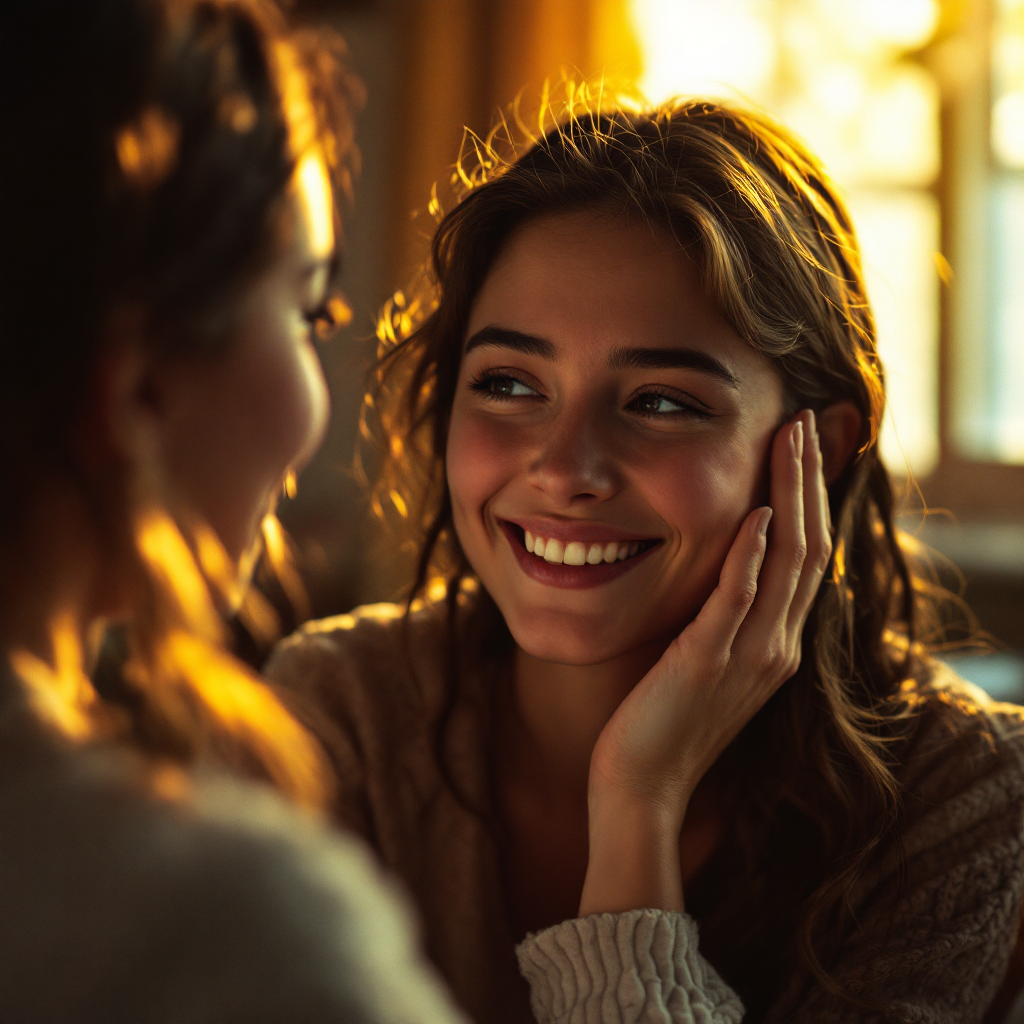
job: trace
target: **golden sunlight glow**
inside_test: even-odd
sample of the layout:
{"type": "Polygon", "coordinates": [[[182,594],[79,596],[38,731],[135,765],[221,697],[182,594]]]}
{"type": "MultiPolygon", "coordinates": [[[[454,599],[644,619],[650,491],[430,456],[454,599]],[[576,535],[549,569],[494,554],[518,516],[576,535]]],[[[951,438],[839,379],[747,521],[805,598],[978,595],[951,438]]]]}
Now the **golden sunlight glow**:
{"type": "Polygon", "coordinates": [[[756,96],[762,92],[775,72],[776,44],[765,16],[765,4],[750,0],[632,0],[632,17],[643,54],[643,71],[639,86],[652,101],[659,101],[677,94],[696,94],[714,96],[756,96]]]}
{"type": "Polygon", "coordinates": [[[68,613],[55,616],[50,629],[53,654],[53,665],[48,664],[36,656],[24,650],[14,650],[10,659],[13,670],[25,685],[31,704],[38,715],[69,738],[79,740],[90,737],[93,729],[91,712],[96,702],[96,694],[84,670],[81,642],[73,617],[68,613]]]}
{"type": "Polygon", "coordinates": [[[987,229],[985,242],[989,251],[981,259],[980,279],[984,292],[984,315],[973,318],[961,348],[958,370],[953,376],[957,414],[955,425],[959,449],[972,458],[1024,465],[1024,288],[1020,287],[1024,277],[1024,0],[999,0],[992,5],[990,142],[993,160],[986,172],[987,229]]]}
{"type": "Polygon", "coordinates": [[[402,518],[408,518],[408,507],[402,495],[396,489],[391,489],[389,495],[391,502],[402,518]]]}
{"type": "Polygon", "coordinates": [[[295,173],[295,182],[301,210],[306,221],[311,250],[316,257],[327,258],[334,249],[333,202],[330,182],[324,162],[317,150],[309,150],[298,162],[295,173]]]}
{"type": "Polygon", "coordinates": [[[879,39],[905,49],[912,49],[922,46],[930,40],[937,26],[939,15],[939,6],[937,0],[858,0],[865,24],[879,39]]]}
{"type": "Polygon", "coordinates": [[[309,236],[314,254],[320,257],[328,257],[334,246],[333,207],[332,191],[327,165],[334,165],[335,141],[326,130],[320,131],[310,95],[307,77],[291,44],[282,41],[274,49],[277,78],[283,109],[289,130],[290,149],[296,161],[294,182],[309,230],[309,236]]]}
{"type": "Polygon", "coordinates": [[[353,313],[351,308],[341,296],[335,295],[329,298],[327,302],[327,308],[331,321],[331,328],[348,326],[351,322],[353,317],[353,313]]]}
{"type": "Polygon", "coordinates": [[[263,518],[261,529],[268,561],[295,613],[297,621],[303,621],[310,617],[311,611],[309,598],[295,563],[294,557],[283,528],[275,514],[271,512],[263,518]]]}
{"type": "Polygon", "coordinates": [[[151,107],[142,113],[137,121],[121,129],[114,140],[118,162],[126,179],[137,187],[150,188],[162,181],[170,172],[176,162],[180,130],[177,124],[166,116],[159,108],[151,107]]]}
{"type": "Polygon", "coordinates": [[[910,462],[916,473],[923,473],[938,462],[938,366],[936,348],[939,326],[939,276],[934,255],[940,243],[939,213],[933,195],[909,190],[892,194],[866,190],[851,195],[851,208],[865,257],[864,274],[877,326],[879,354],[886,372],[887,406],[880,436],[880,451],[887,465],[898,473],[910,462]]]}
{"type": "Polygon", "coordinates": [[[226,730],[260,749],[272,774],[302,802],[315,805],[322,796],[321,768],[316,749],[306,731],[287,713],[271,690],[251,671],[217,646],[206,643],[183,630],[172,630],[161,642],[158,657],[167,675],[182,673],[226,730]],[[265,737],[273,737],[273,743],[268,743],[265,737]]]}
{"type": "Polygon", "coordinates": [[[279,42],[274,49],[277,84],[281,96],[282,106],[289,129],[292,156],[298,158],[316,144],[317,130],[315,113],[310,96],[307,78],[299,63],[298,54],[289,42],[279,42]]]}
{"type": "Polygon", "coordinates": [[[1016,91],[1003,94],[994,105],[992,113],[992,138],[993,148],[998,159],[1007,167],[1017,169],[1024,169],[1024,91],[1016,91]]]}
{"type": "Polygon", "coordinates": [[[193,531],[198,562],[206,578],[214,587],[223,600],[228,611],[234,612],[238,609],[242,601],[247,579],[242,577],[237,566],[229,556],[214,531],[204,524],[200,524],[193,531]]]}
{"type": "MultiPolygon", "coordinates": [[[[150,573],[176,601],[178,612],[191,630],[198,635],[211,640],[219,640],[222,631],[219,618],[211,600],[208,586],[197,566],[196,561],[176,524],[165,512],[151,510],[139,516],[135,530],[136,547],[150,573]]],[[[210,569],[219,575],[222,568],[217,566],[218,555],[212,553],[219,542],[210,535],[205,536],[205,548],[201,543],[200,547],[210,561],[210,569]]]]}
{"type": "Polygon", "coordinates": [[[246,589],[242,602],[237,612],[237,618],[259,646],[266,647],[281,637],[281,620],[276,610],[259,590],[250,585],[246,589]]]}

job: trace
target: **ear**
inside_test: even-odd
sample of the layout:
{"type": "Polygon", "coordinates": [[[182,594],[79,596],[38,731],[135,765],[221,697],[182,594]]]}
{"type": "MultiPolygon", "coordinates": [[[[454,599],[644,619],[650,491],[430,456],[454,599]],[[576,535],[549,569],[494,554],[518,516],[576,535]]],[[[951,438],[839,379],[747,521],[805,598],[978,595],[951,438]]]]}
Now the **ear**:
{"type": "Polygon", "coordinates": [[[851,401],[841,401],[828,406],[817,414],[816,420],[823,460],[823,473],[826,485],[830,485],[839,477],[849,464],[855,453],[863,430],[863,417],[860,411],[851,401]]]}
{"type": "Polygon", "coordinates": [[[137,307],[121,307],[114,310],[107,319],[94,377],[84,443],[86,458],[94,464],[104,465],[113,462],[137,462],[152,457],[158,432],[159,404],[152,357],[144,339],[144,316],[137,307]]]}

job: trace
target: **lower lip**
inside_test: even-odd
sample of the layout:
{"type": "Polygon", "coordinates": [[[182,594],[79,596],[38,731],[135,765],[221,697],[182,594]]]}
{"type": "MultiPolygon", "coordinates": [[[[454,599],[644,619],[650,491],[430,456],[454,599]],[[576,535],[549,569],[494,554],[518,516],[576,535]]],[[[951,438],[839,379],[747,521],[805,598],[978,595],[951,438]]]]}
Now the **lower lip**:
{"type": "Polygon", "coordinates": [[[532,579],[543,584],[564,589],[586,589],[599,586],[620,578],[645,560],[659,545],[655,544],[641,553],[621,561],[580,566],[550,563],[527,551],[518,533],[518,528],[505,521],[501,521],[500,525],[523,572],[532,579]]]}

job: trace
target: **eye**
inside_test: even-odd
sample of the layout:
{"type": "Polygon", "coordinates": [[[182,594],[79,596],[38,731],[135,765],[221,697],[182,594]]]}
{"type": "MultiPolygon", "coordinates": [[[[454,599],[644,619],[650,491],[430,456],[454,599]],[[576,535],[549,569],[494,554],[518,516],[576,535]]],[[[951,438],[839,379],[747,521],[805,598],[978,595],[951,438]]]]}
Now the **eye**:
{"type": "Polygon", "coordinates": [[[501,401],[505,401],[520,398],[527,398],[540,397],[539,392],[521,380],[507,373],[498,373],[492,372],[483,374],[470,381],[469,389],[490,398],[501,401]]]}
{"type": "Polygon", "coordinates": [[[646,417],[661,417],[685,415],[706,418],[711,414],[694,403],[688,402],[681,398],[667,395],[659,392],[647,391],[638,395],[626,406],[627,410],[634,412],[646,417]]]}
{"type": "Polygon", "coordinates": [[[351,312],[345,301],[339,296],[335,295],[329,297],[314,309],[303,312],[303,318],[317,337],[321,339],[327,338],[338,328],[347,325],[351,319],[351,312]]]}

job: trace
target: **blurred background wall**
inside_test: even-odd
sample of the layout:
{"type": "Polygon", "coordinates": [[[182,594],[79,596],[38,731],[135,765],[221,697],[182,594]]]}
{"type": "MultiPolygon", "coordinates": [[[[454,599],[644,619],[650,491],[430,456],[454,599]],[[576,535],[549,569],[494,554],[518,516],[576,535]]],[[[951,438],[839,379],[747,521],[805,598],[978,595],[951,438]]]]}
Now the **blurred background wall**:
{"type": "Polygon", "coordinates": [[[360,400],[375,345],[373,315],[424,258],[433,221],[426,211],[432,185],[448,183],[466,126],[483,136],[502,109],[521,93],[525,110],[536,105],[544,80],[568,72],[636,81],[652,101],[678,94],[724,96],[758,104],[800,134],[822,158],[849,198],[865,255],[891,401],[882,441],[884,457],[905,493],[905,525],[962,570],[966,597],[1004,651],[970,664],[967,673],[993,689],[1024,699],[1024,527],[1024,0],[311,0],[299,1],[297,17],[340,29],[370,97],[357,126],[364,167],[347,231],[344,289],[355,313],[351,326],[324,346],[323,357],[334,400],[332,433],[280,515],[295,540],[316,616],[340,612],[357,603],[396,598],[404,571],[401,551],[374,524],[351,468],[360,400]]]}

